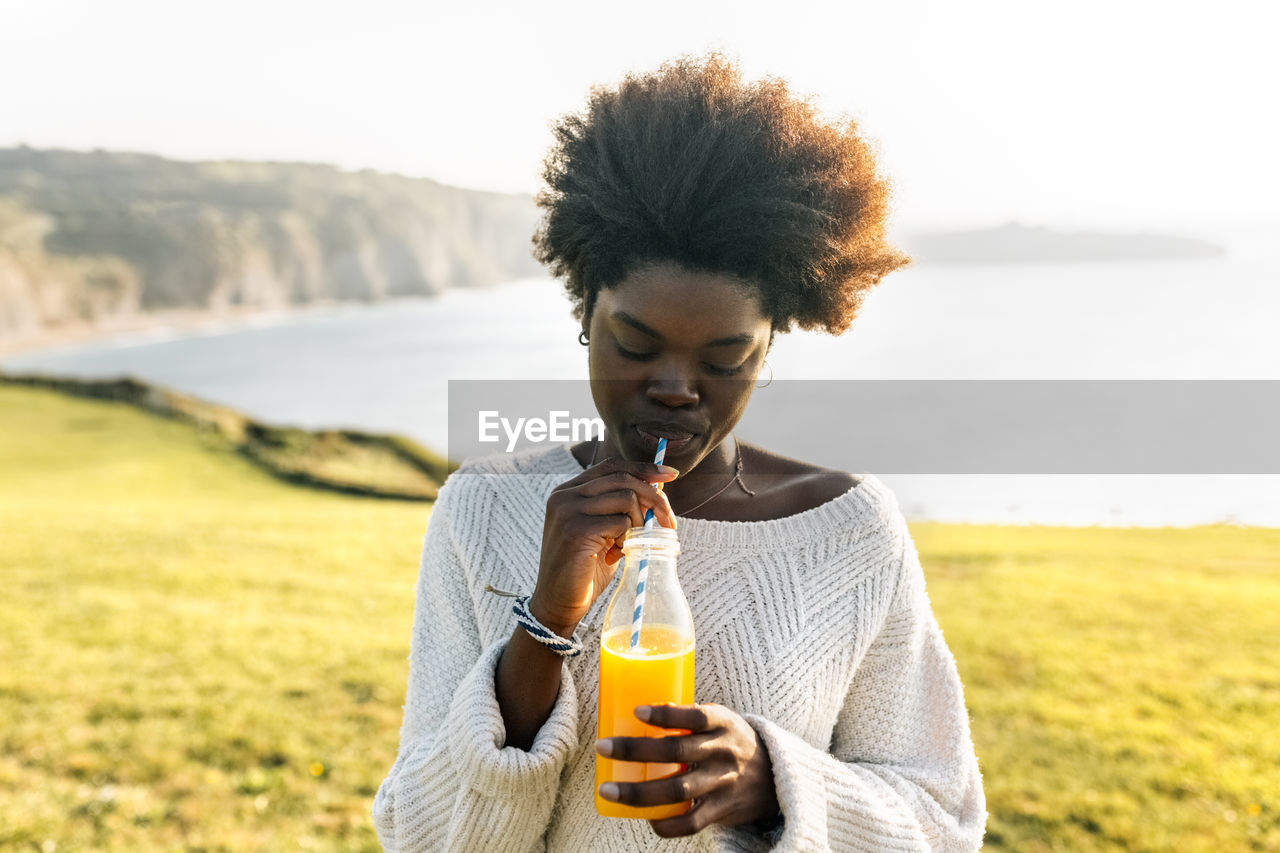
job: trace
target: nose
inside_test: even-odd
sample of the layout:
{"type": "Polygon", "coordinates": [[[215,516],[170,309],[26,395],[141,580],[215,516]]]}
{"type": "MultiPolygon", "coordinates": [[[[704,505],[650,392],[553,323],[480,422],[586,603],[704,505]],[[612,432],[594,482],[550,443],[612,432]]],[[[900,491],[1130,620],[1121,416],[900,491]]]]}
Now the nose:
{"type": "Polygon", "coordinates": [[[675,364],[669,360],[657,366],[648,384],[646,394],[650,399],[672,408],[684,406],[696,405],[700,399],[696,376],[691,367],[675,364]]]}

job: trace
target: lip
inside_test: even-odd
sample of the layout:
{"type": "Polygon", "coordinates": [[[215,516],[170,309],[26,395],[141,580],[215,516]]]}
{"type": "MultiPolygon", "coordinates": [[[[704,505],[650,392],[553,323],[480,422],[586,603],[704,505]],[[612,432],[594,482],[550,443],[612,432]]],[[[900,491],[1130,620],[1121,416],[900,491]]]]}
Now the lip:
{"type": "Polygon", "coordinates": [[[702,431],[700,427],[694,424],[682,421],[672,420],[658,421],[660,420],[635,422],[635,428],[654,436],[667,438],[670,442],[687,439],[698,434],[702,431]]]}
{"type": "Polygon", "coordinates": [[[667,438],[666,454],[671,455],[678,454],[691,444],[698,437],[698,433],[667,424],[651,424],[635,425],[633,428],[641,443],[651,457],[656,454],[657,449],[660,438],[667,438]]]}

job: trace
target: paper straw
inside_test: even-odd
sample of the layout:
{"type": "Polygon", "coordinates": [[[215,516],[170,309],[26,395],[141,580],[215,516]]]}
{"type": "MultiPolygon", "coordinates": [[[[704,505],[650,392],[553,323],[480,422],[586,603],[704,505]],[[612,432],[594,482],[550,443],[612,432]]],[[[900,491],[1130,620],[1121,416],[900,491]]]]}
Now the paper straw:
{"type": "MultiPolygon", "coordinates": [[[[648,560],[649,550],[647,545],[638,567],[632,630],[630,640],[630,647],[632,651],[636,650],[639,644],[647,579],[648,560]]],[[[663,464],[667,442],[667,438],[660,438],[655,458],[655,464],[663,464]]],[[[656,523],[654,512],[651,507],[646,513],[644,521],[644,528],[648,530],[653,528],[656,523]]],[[[663,484],[658,482],[655,487],[662,491],[663,484]]]]}

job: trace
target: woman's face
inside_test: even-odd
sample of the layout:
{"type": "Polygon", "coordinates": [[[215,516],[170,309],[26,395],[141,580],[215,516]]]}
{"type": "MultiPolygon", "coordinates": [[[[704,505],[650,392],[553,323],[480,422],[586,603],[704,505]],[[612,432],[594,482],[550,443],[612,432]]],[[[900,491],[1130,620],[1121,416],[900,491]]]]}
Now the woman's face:
{"type": "Polygon", "coordinates": [[[594,403],[607,428],[606,440],[622,457],[634,461],[653,461],[659,436],[669,438],[665,462],[687,473],[716,449],[743,416],[769,345],[771,325],[753,291],[738,280],[723,275],[691,271],[675,263],[659,263],[636,270],[614,287],[599,291],[589,326],[589,367],[594,403]]]}

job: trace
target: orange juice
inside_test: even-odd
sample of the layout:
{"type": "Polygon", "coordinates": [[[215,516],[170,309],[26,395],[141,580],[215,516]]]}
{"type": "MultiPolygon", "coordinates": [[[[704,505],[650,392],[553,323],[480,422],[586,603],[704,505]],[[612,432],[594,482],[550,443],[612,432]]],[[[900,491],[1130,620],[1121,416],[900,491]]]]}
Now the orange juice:
{"type": "MultiPolygon", "coordinates": [[[[636,653],[630,650],[630,626],[615,628],[602,635],[598,716],[598,738],[615,736],[658,737],[687,732],[660,728],[643,723],[633,714],[636,706],[668,703],[692,704],[694,700],[694,643],[690,631],[668,625],[644,623],[636,653]]],[[[690,806],[689,802],[647,807],[632,807],[604,800],[598,794],[598,787],[606,781],[635,782],[664,778],[683,771],[685,765],[617,761],[596,755],[595,802],[597,810],[602,816],[657,819],[686,813],[690,806]]]]}

